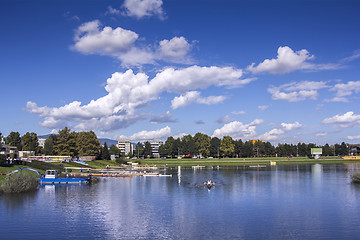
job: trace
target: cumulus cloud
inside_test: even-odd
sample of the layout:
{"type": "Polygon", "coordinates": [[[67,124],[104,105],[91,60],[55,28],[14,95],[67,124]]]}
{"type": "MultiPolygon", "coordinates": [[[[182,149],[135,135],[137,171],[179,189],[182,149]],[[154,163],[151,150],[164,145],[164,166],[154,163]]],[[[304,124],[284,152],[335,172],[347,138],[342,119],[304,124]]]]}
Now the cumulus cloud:
{"type": "Polygon", "coordinates": [[[281,126],[277,128],[275,128],[259,136],[259,138],[264,140],[269,141],[277,140],[282,137],[285,133],[292,130],[301,128],[302,126],[303,125],[296,121],[295,123],[281,123],[281,126]]]}
{"type": "Polygon", "coordinates": [[[197,120],[196,122],[195,120],[195,124],[200,125],[202,125],[206,123],[202,120],[197,120]]]}
{"type": "Polygon", "coordinates": [[[360,81],[350,81],[347,83],[341,83],[337,84],[330,89],[330,91],[334,91],[335,93],[335,97],[327,101],[338,102],[347,102],[350,100],[347,98],[354,94],[356,94],[360,92],[360,81]]]}
{"type": "Polygon", "coordinates": [[[162,0],[125,0],[123,7],[125,10],[124,15],[137,18],[138,19],[140,19],[144,17],[157,16],[161,19],[165,18],[164,17],[164,13],[162,8],[162,4],[163,4],[162,0]]]}
{"type": "Polygon", "coordinates": [[[305,49],[294,52],[290,47],[286,46],[284,47],[278,47],[278,53],[277,58],[273,59],[266,59],[261,63],[256,66],[254,62],[246,68],[254,74],[266,72],[273,74],[283,74],[298,70],[324,70],[337,69],[341,67],[339,64],[313,64],[308,61],[314,59],[314,55],[312,55],[305,49]]]}
{"type": "Polygon", "coordinates": [[[321,89],[330,87],[323,81],[318,82],[314,81],[302,81],[300,82],[294,82],[286,84],[276,87],[275,86],[268,88],[268,92],[272,94],[272,99],[275,100],[283,100],[291,102],[296,102],[305,100],[309,99],[312,100],[316,100],[318,96],[318,90],[321,89]]]}
{"type": "MultiPolygon", "coordinates": [[[[84,105],[78,100],[57,108],[53,108],[45,106],[40,108],[36,103],[29,101],[27,104],[27,110],[45,119],[40,125],[50,128],[55,128],[63,126],[70,122],[75,124],[75,128],[82,129],[98,129],[104,131],[108,131],[126,127],[135,122],[146,118],[146,116],[135,112],[140,109],[153,100],[157,99],[161,93],[165,92],[172,93],[182,93],[196,89],[204,89],[211,86],[224,87],[228,87],[241,86],[248,83],[248,80],[242,80],[242,71],[229,67],[205,67],[194,66],[181,69],[167,68],[156,74],[154,78],[149,81],[149,77],[143,73],[135,73],[130,69],[123,73],[119,72],[114,73],[107,81],[105,88],[108,94],[84,105]]],[[[215,103],[216,99],[201,98],[198,103],[215,103]]]]}
{"type": "Polygon", "coordinates": [[[171,128],[168,126],[164,127],[164,128],[152,131],[146,131],[146,130],[135,133],[133,135],[129,136],[122,135],[118,137],[120,138],[123,139],[129,139],[133,141],[149,141],[158,139],[162,139],[166,138],[171,135],[171,128]]]}
{"type": "Polygon", "coordinates": [[[354,127],[355,126],[360,126],[360,115],[354,114],[354,112],[350,111],[344,114],[338,114],[334,116],[327,118],[322,121],[325,124],[334,124],[342,128],[354,127]]]}
{"type": "Polygon", "coordinates": [[[261,119],[257,119],[252,122],[248,124],[244,124],[241,122],[235,121],[225,124],[222,128],[218,129],[215,130],[212,136],[212,137],[216,137],[221,138],[224,136],[230,136],[235,139],[239,139],[240,138],[244,139],[248,139],[255,136],[256,134],[256,126],[262,123],[264,121],[261,119]]]}
{"type": "Polygon", "coordinates": [[[179,63],[188,62],[192,62],[190,58],[187,56],[192,47],[190,43],[183,37],[175,37],[170,40],[164,40],[160,41],[158,50],[159,52],[159,58],[165,60],[169,60],[173,62],[181,62],[179,63]]]}
{"type": "MultiPolygon", "coordinates": [[[[159,44],[152,44],[146,45],[142,44],[138,44],[139,35],[135,32],[118,27],[114,29],[108,26],[102,27],[99,20],[96,20],[84,23],[75,31],[74,40],[74,44],[70,47],[74,50],[84,54],[94,54],[110,56],[120,60],[123,66],[127,67],[136,66],[140,66],[146,64],[154,64],[158,61],[164,61],[178,63],[191,64],[194,62],[189,55],[192,45],[182,36],[178,37],[176,36],[169,40],[165,39],[159,42],[159,44]]],[[[108,12],[111,13],[116,13],[116,9],[109,7],[108,12]]]]}
{"type": "Polygon", "coordinates": [[[210,105],[220,103],[224,101],[226,97],[222,96],[217,96],[201,97],[201,96],[200,92],[196,91],[189,91],[183,95],[176,97],[171,101],[172,107],[174,109],[181,107],[183,107],[193,103],[204,104],[210,105]]]}
{"type": "Polygon", "coordinates": [[[296,121],[295,123],[281,123],[281,127],[282,126],[284,130],[288,131],[292,131],[291,130],[300,128],[303,125],[301,124],[300,123],[296,121]]]}
{"type": "Polygon", "coordinates": [[[109,55],[116,56],[123,52],[127,51],[133,44],[138,38],[138,34],[129,30],[126,30],[120,27],[113,29],[107,26],[102,29],[100,27],[100,20],[93,20],[95,21],[88,22],[81,25],[77,30],[74,37],[75,43],[73,46],[74,49],[84,54],[92,54],[109,55]]]}

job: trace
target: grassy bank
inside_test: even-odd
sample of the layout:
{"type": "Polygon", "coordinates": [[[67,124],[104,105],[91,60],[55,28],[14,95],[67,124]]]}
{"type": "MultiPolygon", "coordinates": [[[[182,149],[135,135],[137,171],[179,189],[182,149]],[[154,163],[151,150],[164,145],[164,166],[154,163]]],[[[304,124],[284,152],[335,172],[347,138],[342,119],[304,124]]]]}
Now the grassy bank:
{"type": "Polygon", "coordinates": [[[360,161],[351,160],[344,160],[338,157],[326,157],[315,160],[316,159],[308,159],[304,157],[298,157],[288,158],[284,157],[274,158],[270,157],[268,158],[232,158],[210,159],[142,159],[141,162],[142,165],[166,165],[170,167],[177,166],[198,166],[196,165],[205,166],[240,166],[263,165],[269,165],[270,161],[276,162],[276,165],[286,165],[309,164],[313,164],[317,163],[322,164],[333,164],[356,163],[360,163],[360,161]]]}

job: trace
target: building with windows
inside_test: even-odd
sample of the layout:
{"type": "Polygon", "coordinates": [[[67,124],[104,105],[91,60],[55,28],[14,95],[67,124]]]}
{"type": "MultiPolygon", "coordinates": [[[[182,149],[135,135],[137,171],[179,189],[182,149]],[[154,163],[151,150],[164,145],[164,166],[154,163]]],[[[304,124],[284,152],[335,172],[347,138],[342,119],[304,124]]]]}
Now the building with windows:
{"type": "Polygon", "coordinates": [[[120,150],[120,151],[126,155],[131,154],[133,154],[133,145],[131,144],[131,140],[118,140],[118,142],[117,146],[120,150]]]}
{"type": "Polygon", "coordinates": [[[46,139],[44,138],[38,138],[38,146],[44,148],[44,146],[46,139]]]}
{"type": "Polygon", "coordinates": [[[159,152],[159,148],[163,143],[163,141],[161,140],[153,140],[151,141],[150,141],[152,153],[152,155],[156,158],[160,157],[159,152]]]}

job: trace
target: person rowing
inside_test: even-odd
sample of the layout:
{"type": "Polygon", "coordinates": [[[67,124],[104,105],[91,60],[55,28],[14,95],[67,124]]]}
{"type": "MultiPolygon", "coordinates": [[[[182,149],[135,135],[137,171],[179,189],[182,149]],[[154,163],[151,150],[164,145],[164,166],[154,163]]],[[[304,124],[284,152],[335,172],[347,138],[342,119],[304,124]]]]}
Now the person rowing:
{"type": "Polygon", "coordinates": [[[214,185],[216,184],[210,180],[206,181],[208,182],[204,182],[204,183],[208,188],[209,189],[214,185]]]}

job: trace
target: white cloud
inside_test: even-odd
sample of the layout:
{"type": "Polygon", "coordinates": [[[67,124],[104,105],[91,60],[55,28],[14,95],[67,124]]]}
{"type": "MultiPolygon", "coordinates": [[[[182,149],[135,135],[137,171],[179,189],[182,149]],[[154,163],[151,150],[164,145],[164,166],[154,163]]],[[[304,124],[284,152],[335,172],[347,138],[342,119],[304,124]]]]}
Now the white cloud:
{"type": "MultiPolygon", "coordinates": [[[[182,36],[173,38],[169,40],[165,39],[159,42],[159,44],[152,44],[146,45],[142,44],[138,44],[139,35],[135,32],[118,27],[114,29],[108,26],[102,27],[99,19],[82,24],[75,32],[74,39],[74,44],[71,48],[83,54],[96,54],[110,56],[120,60],[124,67],[139,66],[147,64],[154,64],[158,61],[164,61],[177,63],[190,64],[194,62],[189,55],[192,45],[182,36]]],[[[113,12],[116,10],[109,7],[109,11],[113,12]]]]}
{"type": "Polygon", "coordinates": [[[316,100],[318,96],[318,90],[323,88],[327,88],[329,87],[325,82],[319,81],[321,82],[311,81],[302,81],[297,83],[295,82],[290,83],[281,85],[282,86],[268,88],[268,92],[272,94],[272,99],[275,100],[283,100],[291,102],[295,102],[302,101],[308,99],[312,100],[316,100]]]}
{"type": "Polygon", "coordinates": [[[350,140],[359,140],[360,139],[360,135],[356,135],[358,136],[348,136],[347,138],[350,140]]]}
{"type": "Polygon", "coordinates": [[[222,96],[217,96],[201,97],[200,94],[201,96],[200,92],[196,91],[188,91],[190,92],[186,92],[185,95],[182,95],[178,97],[176,97],[171,101],[173,110],[174,109],[186,106],[193,103],[205,104],[210,105],[220,103],[224,101],[226,97],[222,96]]]}
{"type": "Polygon", "coordinates": [[[237,115],[242,115],[247,113],[244,111],[233,111],[232,114],[237,115]]]}
{"type": "Polygon", "coordinates": [[[320,137],[325,136],[328,134],[325,132],[320,132],[315,134],[317,135],[315,136],[320,137]]]}
{"type": "Polygon", "coordinates": [[[281,126],[285,129],[283,130],[290,131],[291,131],[291,130],[300,128],[303,125],[301,124],[300,123],[296,121],[295,123],[281,123],[281,126]]]}
{"type": "Polygon", "coordinates": [[[124,14],[128,16],[133,17],[140,19],[144,17],[147,17],[155,15],[162,19],[164,18],[164,13],[162,8],[162,4],[163,4],[162,0],[125,0],[123,6],[126,10],[124,14]]]}
{"type": "Polygon", "coordinates": [[[168,126],[165,127],[161,129],[150,131],[146,131],[146,130],[135,133],[133,135],[129,136],[121,135],[117,137],[120,139],[129,139],[133,141],[149,141],[157,139],[164,139],[171,135],[171,128],[168,126]]]}
{"type": "Polygon", "coordinates": [[[347,57],[341,60],[341,62],[348,62],[353,61],[359,58],[360,58],[360,50],[355,50],[357,51],[354,51],[353,55],[349,57],[347,57]]]}
{"type": "Polygon", "coordinates": [[[163,139],[171,135],[171,128],[167,126],[164,128],[152,131],[142,131],[134,134],[129,138],[132,140],[136,140],[141,141],[159,139],[163,139]]]}
{"type": "Polygon", "coordinates": [[[354,94],[356,94],[360,92],[360,81],[350,81],[347,83],[340,83],[331,88],[330,91],[335,91],[335,97],[329,100],[329,101],[336,102],[349,102],[348,97],[354,94]]]}
{"type": "Polygon", "coordinates": [[[105,15],[120,15],[121,13],[121,11],[110,6],[108,6],[107,11],[106,10],[105,15]]]}
{"type": "Polygon", "coordinates": [[[58,134],[58,130],[54,129],[52,129],[50,133],[51,134],[58,134]]]}
{"type": "Polygon", "coordinates": [[[187,56],[189,52],[191,49],[191,44],[189,44],[187,40],[183,37],[175,37],[170,40],[166,40],[166,39],[159,42],[159,47],[158,49],[160,57],[159,55],[159,59],[169,60],[173,62],[177,62],[181,63],[185,62],[191,62],[191,61],[187,56]]]}
{"type": "Polygon", "coordinates": [[[280,139],[286,132],[303,127],[301,126],[303,125],[296,121],[295,123],[281,123],[281,127],[275,128],[274,128],[268,132],[265,133],[259,136],[259,138],[268,141],[272,141],[280,139]]]}
{"type": "Polygon", "coordinates": [[[107,26],[102,29],[100,27],[100,21],[94,20],[95,21],[88,22],[81,25],[77,30],[74,38],[75,42],[73,48],[78,51],[85,54],[92,54],[109,55],[116,56],[123,52],[127,51],[134,43],[138,38],[138,34],[129,30],[124,29],[119,27],[115,29],[107,26]]]}
{"type": "MultiPolygon", "coordinates": [[[[165,92],[174,93],[181,93],[196,89],[204,89],[211,86],[224,87],[233,86],[241,86],[249,82],[241,79],[243,71],[229,67],[205,67],[193,66],[182,69],[167,68],[157,74],[153,79],[149,81],[149,77],[143,73],[134,74],[131,69],[123,73],[116,72],[108,79],[105,88],[108,94],[85,105],[78,101],[75,101],[58,108],[42,107],[38,107],[36,103],[29,101],[27,104],[27,110],[32,113],[44,118],[42,126],[50,128],[62,127],[68,123],[73,123],[77,129],[99,129],[103,131],[108,131],[126,127],[135,122],[144,119],[145,115],[136,114],[136,111],[153,100],[157,99],[161,93],[165,92]]],[[[219,102],[218,97],[212,97],[208,98],[200,98],[199,103],[208,104],[219,102]]]]}
{"type": "Polygon", "coordinates": [[[287,46],[283,47],[278,47],[278,54],[276,59],[266,59],[261,63],[256,66],[254,62],[246,68],[253,73],[257,73],[268,72],[272,74],[283,74],[298,70],[324,70],[337,69],[341,67],[339,64],[312,64],[307,61],[313,60],[315,56],[311,55],[306,49],[304,49],[294,52],[290,47],[287,46]]]}
{"type": "Polygon", "coordinates": [[[348,112],[344,114],[339,114],[332,117],[327,118],[322,121],[325,124],[335,124],[340,127],[343,128],[358,126],[360,126],[360,115],[353,114],[355,113],[351,111],[348,112]]]}
{"type": "Polygon", "coordinates": [[[216,137],[221,138],[224,136],[230,136],[235,139],[239,139],[240,138],[244,139],[248,139],[256,135],[256,126],[262,123],[264,121],[260,119],[257,119],[252,122],[248,124],[244,124],[241,122],[235,121],[225,124],[222,128],[218,129],[215,130],[212,136],[212,137],[216,137]]]}
{"type": "Polygon", "coordinates": [[[265,109],[269,108],[269,105],[259,105],[258,108],[259,109],[262,111],[267,110],[265,109]]]}

